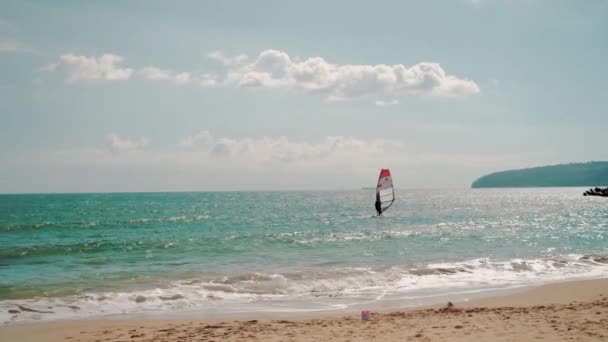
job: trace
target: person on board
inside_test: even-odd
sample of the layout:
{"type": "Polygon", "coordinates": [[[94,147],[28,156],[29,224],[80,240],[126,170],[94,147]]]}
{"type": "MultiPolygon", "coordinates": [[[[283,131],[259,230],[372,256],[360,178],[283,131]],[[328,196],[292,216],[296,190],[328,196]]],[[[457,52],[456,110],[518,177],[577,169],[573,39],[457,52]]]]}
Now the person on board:
{"type": "Polygon", "coordinates": [[[377,214],[379,217],[382,213],[380,197],[380,194],[378,193],[377,192],[376,197],[375,208],[377,212],[377,214]]]}

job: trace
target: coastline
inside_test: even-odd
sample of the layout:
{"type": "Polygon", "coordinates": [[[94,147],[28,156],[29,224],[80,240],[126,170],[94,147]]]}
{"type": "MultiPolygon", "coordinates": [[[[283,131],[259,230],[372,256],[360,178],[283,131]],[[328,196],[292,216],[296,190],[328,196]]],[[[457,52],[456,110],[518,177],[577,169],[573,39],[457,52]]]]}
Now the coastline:
{"type": "Polygon", "coordinates": [[[146,318],[100,319],[24,323],[0,327],[0,341],[80,341],[178,341],[182,340],[203,341],[244,341],[257,340],[261,341],[350,340],[371,340],[392,341],[415,340],[425,341],[512,340],[524,341],[541,340],[557,341],[575,339],[579,341],[596,341],[608,339],[608,278],[570,281],[527,287],[512,293],[470,300],[465,302],[454,301],[454,306],[438,305],[402,309],[388,308],[375,311],[370,322],[360,321],[359,311],[348,314],[340,313],[323,313],[315,317],[311,314],[278,314],[274,316],[236,317],[229,319],[150,319],[146,318]]]}

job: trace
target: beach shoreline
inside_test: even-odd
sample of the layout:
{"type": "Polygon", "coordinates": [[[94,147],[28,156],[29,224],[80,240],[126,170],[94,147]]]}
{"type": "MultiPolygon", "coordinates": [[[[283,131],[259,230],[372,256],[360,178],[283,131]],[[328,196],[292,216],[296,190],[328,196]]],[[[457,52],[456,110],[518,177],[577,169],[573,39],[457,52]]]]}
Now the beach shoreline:
{"type": "Polygon", "coordinates": [[[237,316],[198,320],[194,318],[167,319],[143,317],[135,318],[98,318],[64,321],[21,323],[0,327],[0,340],[5,341],[178,341],[182,340],[203,341],[229,341],[252,340],[268,341],[343,340],[375,340],[390,341],[413,340],[494,340],[575,340],[596,341],[608,339],[608,278],[568,281],[528,287],[512,293],[474,299],[467,301],[453,301],[453,306],[448,306],[446,302],[436,305],[410,308],[384,308],[373,311],[372,321],[361,321],[359,311],[298,314],[283,313],[269,315],[237,316]]]}

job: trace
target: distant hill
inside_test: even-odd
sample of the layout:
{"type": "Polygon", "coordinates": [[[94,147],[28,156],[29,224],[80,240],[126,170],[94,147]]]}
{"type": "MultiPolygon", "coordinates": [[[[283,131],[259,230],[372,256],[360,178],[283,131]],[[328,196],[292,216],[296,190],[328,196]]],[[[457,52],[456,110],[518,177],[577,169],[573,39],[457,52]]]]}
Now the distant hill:
{"type": "Polygon", "coordinates": [[[546,166],[515,170],[496,172],[483,176],[472,183],[472,188],[507,187],[550,187],[583,186],[604,186],[608,185],[608,162],[590,162],[586,163],[577,163],[546,166]]]}

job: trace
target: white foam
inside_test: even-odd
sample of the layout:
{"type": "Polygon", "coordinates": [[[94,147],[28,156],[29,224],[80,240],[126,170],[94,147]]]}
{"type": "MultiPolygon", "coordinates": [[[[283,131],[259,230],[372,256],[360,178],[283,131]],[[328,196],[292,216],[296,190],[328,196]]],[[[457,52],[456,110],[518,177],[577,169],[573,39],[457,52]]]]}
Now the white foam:
{"type": "Polygon", "coordinates": [[[6,300],[0,302],[0,322],[5,323],[39,320],[92,317],[98,316],[155,313],[174,313],[194,311],[235,312],[240,310],[259,311],[272,311],[333,310],[385,300],[400,300],[404,303],[418,303],[422,300],[447,294],[468,293],[573,279],[608,277],[608,264],[596,261],[592,258],[579,255],[566,255],[559,258],[495,260],[483,258],[451,263],[433,263],[421,268],[401,266],[380,270],[374,270],[360,267],[285,274],[265,274],[255,273],[237,276],[203,280],[195,279],[176,281],[164,287],[120,292],[100,292],[60,298],[39,298],[20,300],[6,300]],[[22,310],[19,306],[39,311],[52,311],[52,313],[44,313],[22,310]],[[20,310],[16,315],[9,310],[20,310]]]}

